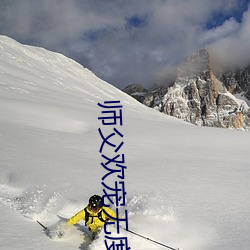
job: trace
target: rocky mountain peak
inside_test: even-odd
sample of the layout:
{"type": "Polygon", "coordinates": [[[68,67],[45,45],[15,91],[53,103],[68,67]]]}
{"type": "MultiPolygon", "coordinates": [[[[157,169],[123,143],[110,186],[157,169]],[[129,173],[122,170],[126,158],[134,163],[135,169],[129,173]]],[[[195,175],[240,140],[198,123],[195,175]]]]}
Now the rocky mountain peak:
{"type": "Polygon", "coordinates": [[[193,77],[197,75],[201,75],[206,73],[206,72],[210,70],[210,66],[209,53],[206,49],[202,49],[190,57],[189,57],[178,67],[177,72],[177,77],[193,77]]]}
{"type": "Polygon", "coordinates": [[[208,50],[203,49],[189,57],[178,67],[175,81],[169,86],[154,87],[148,91],[144,89],[142,91],[130,92],[129,94],[144,104],[168,115],[174,116],[196,125],[227,128],[246,129],[250,128],[250,111],[249,107],[245,101],[237,98],[233,94],[237,92],[248,93],[245,87],[249,87],[250,76],[249,71],[244,70],[239,72],[229,72],[221,74],[215,74],[211,66],[210,56],[208,50]]]}

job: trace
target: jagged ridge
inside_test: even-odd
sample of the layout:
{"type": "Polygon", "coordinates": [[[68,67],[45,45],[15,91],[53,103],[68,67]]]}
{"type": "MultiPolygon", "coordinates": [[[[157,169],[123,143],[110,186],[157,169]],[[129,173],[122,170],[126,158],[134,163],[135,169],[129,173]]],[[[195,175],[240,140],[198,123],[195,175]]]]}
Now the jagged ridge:
{"type": "Polygon", "coordinates": [[[209,52],[205,49],[202,50],[188,58],[177,70],[177,75],[175,80],[171,86],[167,86],[155,87],[148,91],[145,90],[141,91],[142,87],[129,86],[124,91],[131,95],[139,101],[148,106],[156,109],[166,114],[179,118],[197,125],[216,127],[244,129],[248,129],[250,125],[250,111],[249,107],[245,101],[237,98],[233,94],[239,93],[245,97],[250,97],[249,86],[249,75],[250,67],[244,70],[238,70],[220,73],[219,72],[213,73],[209,52]]]}

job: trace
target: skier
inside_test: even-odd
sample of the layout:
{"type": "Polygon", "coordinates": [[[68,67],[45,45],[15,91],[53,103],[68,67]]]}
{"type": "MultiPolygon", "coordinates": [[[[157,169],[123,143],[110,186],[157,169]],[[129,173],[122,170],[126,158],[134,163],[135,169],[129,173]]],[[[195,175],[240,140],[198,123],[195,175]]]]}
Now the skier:
{"type": "MultiPolygon", "coordinates": [[[[106,222],[110,220],[111,218],[106,215],[103,211],[102,197],[98,195],[92,195],[89,200],[89,204],[83,209],[73,216],[67,221],[67,224],[71,225],[75,224],[81,220],[85,220],[85,224],[91,232],[92,234],[92,238],[94,239],[97,235],[106,222]]],[[[114,218],[116,218],[116,214],[110,209],[106,207],[105,208],[105,212],[109,215],[114,218]]]]}

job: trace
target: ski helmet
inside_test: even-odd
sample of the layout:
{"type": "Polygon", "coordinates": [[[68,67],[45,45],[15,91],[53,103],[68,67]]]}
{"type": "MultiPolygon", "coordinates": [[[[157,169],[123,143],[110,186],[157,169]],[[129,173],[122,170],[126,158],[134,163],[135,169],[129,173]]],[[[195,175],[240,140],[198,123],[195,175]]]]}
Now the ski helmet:
{"type": "Polygon", "coordinates": [[[98,211],[99,209],[103,207],[102,201],[102,197],[98,195],[94,195],[90,197],[89,201],[89,205],[90,209],[94,211],[98,211]]]}

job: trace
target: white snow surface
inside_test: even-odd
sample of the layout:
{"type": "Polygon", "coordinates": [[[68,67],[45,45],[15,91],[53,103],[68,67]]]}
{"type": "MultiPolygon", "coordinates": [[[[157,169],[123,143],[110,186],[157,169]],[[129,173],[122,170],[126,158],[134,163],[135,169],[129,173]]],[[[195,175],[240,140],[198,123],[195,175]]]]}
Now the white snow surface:
{"type": "MultiPolygon", "coordinates": [[[[99,151],[102,142],[98,128],[106,135],[111,134],[114,127],[122,133],[124,144],[120,150],[125,154],[125,169],[126,207],[120,209],[122,217],[124,209],[128,210],[129,229],[166,245],[185,250],[250,250],[250,159],[249,152],[250,136],[249,132],[194,126],[163,114],[142,105],[124,93],[100,79],[87,69],[62,55],[39,48],[22,45],[7,37],[0,35],[0,205],[1,219],[0,248],[5,250],[22,249],[99,250],[106,249],[104,242],[104,231],[93,243],[83,234],[84,228],[82,223],[67,230],[63,239],[50,239],[36,222],[37,219],[53,229],[57,223],[63,224],[58,215],[67,218],[73,215],[86,205],[90,196],[95,193],[103,195],[101,178],[107,173],[100,164],[103,160],[99,151]],[[102,110],[97,104],[118,99],[123,106],[123,126],[104,126],[99,119],[102,110]]],[[[131,249],[164,249],[164,247],[124,231],[119,235],[127,237],[131,249]]],[[[107,156],[114,149],[106,144],[103,149],[107,156]]],[[[117,177],[109,176],[109,184],[114,186],[117,177]]],[[[122,139],[115,136],[109,140],[115,143],[122,139]]],[[[112,236],[116,235],[113,227],[112,236]]]]}

